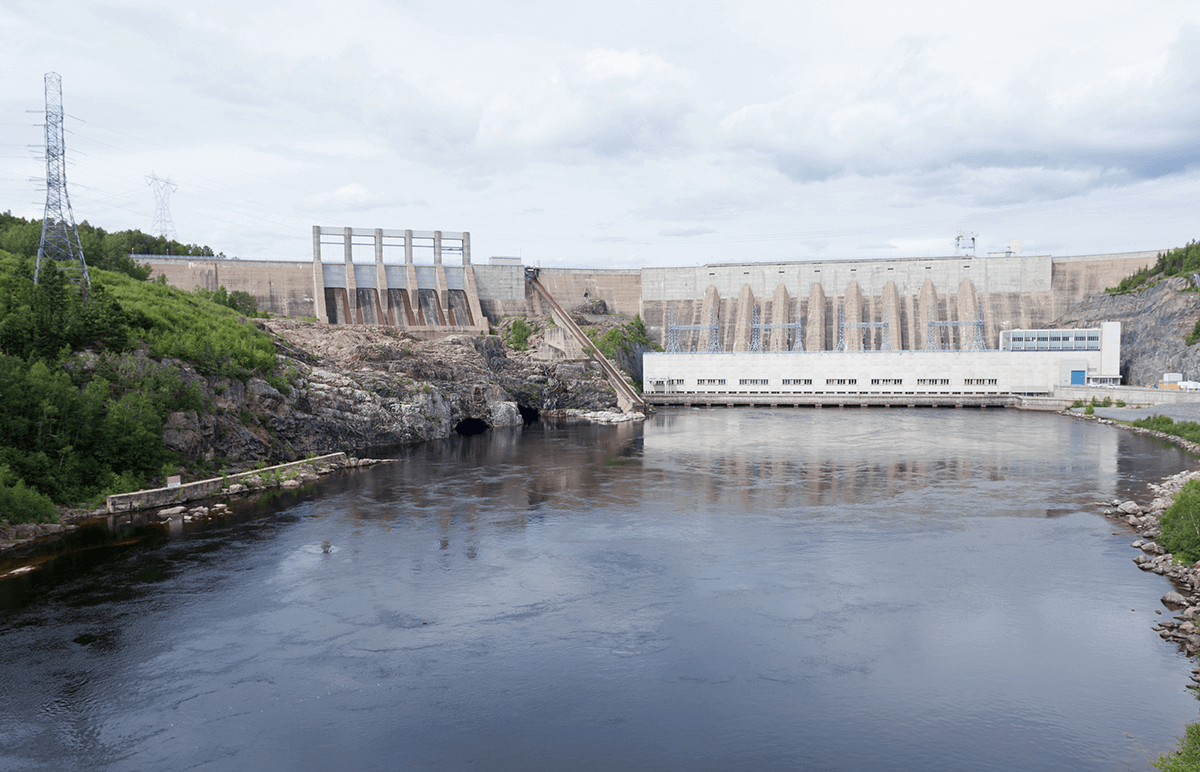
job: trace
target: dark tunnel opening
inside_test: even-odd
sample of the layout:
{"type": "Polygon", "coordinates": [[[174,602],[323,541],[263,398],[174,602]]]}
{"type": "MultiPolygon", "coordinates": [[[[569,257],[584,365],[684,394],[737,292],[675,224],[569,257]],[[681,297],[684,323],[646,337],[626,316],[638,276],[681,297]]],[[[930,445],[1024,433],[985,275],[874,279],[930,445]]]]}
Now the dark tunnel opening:
{"type": "Polygon", "coordinates": [[[465,418],[454,427],[454,431],[459,434],[466,436],[477,435],[485,432],[490,428],[489,424],[484,420],[476,418],[465,418]]]}
{"type": "Polygon", "coordinates": [[[538,409],[518,403],[517,407],[523,422],[527,424],[536,422],[540,419],[540,414],[538,409]]]}

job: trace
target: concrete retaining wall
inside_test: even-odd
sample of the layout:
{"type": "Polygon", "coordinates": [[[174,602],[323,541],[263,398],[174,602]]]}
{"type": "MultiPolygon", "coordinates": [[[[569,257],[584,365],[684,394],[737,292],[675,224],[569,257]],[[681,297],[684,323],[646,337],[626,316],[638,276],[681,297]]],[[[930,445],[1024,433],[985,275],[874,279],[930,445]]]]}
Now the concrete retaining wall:
{"type": "Polygon", "coordinates": [[[1200,403],[1200,392],[1191,392],[1176,390],[1135,387],[1081,387],[1059,386],[1054,389],[1054,397],[1065,401],[1069,404],[1078,399],[1089,404],[1093,398],[1103,401],[1107,397],[1114,401],[1121,400],[1132,406],[1136,405],[1140,406],[1189,403],[1200,403]]]}
{"type": "Polygon", "coordinates": [[[260,476],[279,471],[287,471],[304,465],[341,467],[347,464],[346,453],[338,452],[290,463],[273,466],[241,473],[184,484],[177,487],[161,488],[107,496],[107,510],[113,513],[172,506],[188,501],[219,495],[224,488],[256,475],[260,476]]]}
{"type": "Polygon", "coordinates": [[[228,292],[243,291],[252,295],[258,300],[258,308],[273,315],[297,318],[319,316],[314,297],[314,283],[311,262],[255,261],[160,257],[156,256],[146,260],[138,258],[139,262],[149,262],[153,278],[164,274],[169,285],[192,292],[197,286],[213,292],[223,285],[228,292]]]}
{"type": "Polygon", "coordinates": [[[642,281],[642,270],[551,269],[540,269],[539,280],[547,290],[564,309],[568,310],[598,299],[604,301],[610,313],[624,314],[632,317],[641,313],[643,292],[642,281]]]}

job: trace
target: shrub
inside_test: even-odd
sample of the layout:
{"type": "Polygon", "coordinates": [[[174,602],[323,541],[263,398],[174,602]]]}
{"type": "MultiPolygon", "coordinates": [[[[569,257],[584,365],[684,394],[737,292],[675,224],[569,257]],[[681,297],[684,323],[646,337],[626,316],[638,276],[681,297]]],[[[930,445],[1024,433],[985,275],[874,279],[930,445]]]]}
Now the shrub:
{"type": "Polygon", "coordinates": [[[1094,415],[1094,409],[1093,405],[1087,405],[1085,409],[1085,414],[1088,415],[1094,415]]]}
{"type": "Polygon", "coordinates": [[[1156,761],[1151,762],[1154,767],[1165,772],[1195,772],[1200,769],[1200,724],[1190,724],[1185,727],[1185,737],[1179,739],[1179,747],[1173,754],[1161,754],[1156,761]]]}
{"type": "Polygon", "coordinates": [[[1192,480],[1185,484],[1176,497],[1174,503],[1162,514],[1159,543],[1176,558],[1188,564],[1200,561],[1200,481],[1192,480]]]}
{"type": "Polygon", "coordinates": [[[516,319],[510,326],[510,343],[514,349],[523,351],[527,348],[528,340],[535,331],[522,319],[516,319]]]}
{"type": "Polygon", "coordinates": [[[1191,442],[1200,443],[1200,425],[1195,422],[1174,422],[1169,416],[1155,415],[1146,418],[1133,421],[1132,426],[1153,430],[1180,437],[1191,442]]]}
{"type": "Polygon", "coordinates": [[[0,520],[4,520],[12,524],[33,522],[38,523],[58,522],[58,514],[53,502],[47,497],[29,487],[6,465],[0,465],[0,520]]]}

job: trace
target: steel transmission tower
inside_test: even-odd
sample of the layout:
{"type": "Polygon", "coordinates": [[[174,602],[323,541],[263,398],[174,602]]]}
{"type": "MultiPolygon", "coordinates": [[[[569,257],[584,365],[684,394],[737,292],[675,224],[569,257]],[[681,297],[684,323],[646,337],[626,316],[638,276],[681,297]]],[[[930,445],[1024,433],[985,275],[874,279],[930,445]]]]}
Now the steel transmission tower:
{"type": "Polygon", "coordinates": [[[169,208],[169,200],[171,193],[177,190],[177,186],[169,179],[161,179],[153,172],[146,177],[148,184],[153,185],[156,202],[156,207],[152,231],[156,235],[161,236],[169,240],[176,240],[176,235],[169,208]]]}
{"type": "Polygon", "coordinates": [[[46,201],[35,271],[34,283],[37,284],[43,261],[52,261],[48,268],[62,269],[69,280],[86,294],[90,281],[66,186],[65,163],[65,148],[61,77],[54,72],[45,74],[45,149],[46,171],[46,201]]]}

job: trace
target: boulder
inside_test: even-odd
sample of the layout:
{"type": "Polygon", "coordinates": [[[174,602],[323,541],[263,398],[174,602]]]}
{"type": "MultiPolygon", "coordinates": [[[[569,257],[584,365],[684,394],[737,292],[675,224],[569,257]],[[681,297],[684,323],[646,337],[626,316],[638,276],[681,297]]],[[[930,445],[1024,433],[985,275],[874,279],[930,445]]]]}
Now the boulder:
{"type": "Polygon", "coordinates": [[[156,517],[161,520],[174,519],[181,517],[186,511],[187,507],[182,505],[174,507],[162,509],[157,512],[156,517]]]}
{"type": "Polygon", "coordinates": [[[1170,591],[1161,597],[1161,602],[1168,607],[1185,607],[1188,605],[1185,597],[1176,591],[1170,591]]]}
{"type": "Polygon", "coordinates": [[[1120,513],[1127,515],[1140,515],[1142,510],[1140,506],[1136,502],[1129,500],[1120,504],[1117,508],[1120,513]]]}
{"type": "Polygon", "coordinates": [[[499,401],[490,403],[490,414],[487,420],[488,424],[493,427],[506,426],[519,426],[523,424],[523,419],[518,409],[516,402],[510,401],[499,401]]]}

